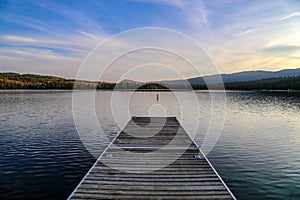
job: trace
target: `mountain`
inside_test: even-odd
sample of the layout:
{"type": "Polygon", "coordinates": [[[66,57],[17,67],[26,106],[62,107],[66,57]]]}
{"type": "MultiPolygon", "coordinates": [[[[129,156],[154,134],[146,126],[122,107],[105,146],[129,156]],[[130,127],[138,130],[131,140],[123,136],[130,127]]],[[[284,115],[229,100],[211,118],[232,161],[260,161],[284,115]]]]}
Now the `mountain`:
{"type": "MultiPolygon", "coordinates": [[[[222,85],[217,75],[192,78],[187,80],[179,80],[147,82],[139,82],[132,80],[124,80],[118,83],[82,81],[77,81],[58,77],[29,74],[7,73],[0,73],[0,89],[73,89],[74,86],[77,89],[100,89],[113,90],[111,89],[130,90],[139,88],[142,90],[149,90],[153,91],[160,90],[166,90],[166,87],[171,89],[180,90],[187,90],[191,89],[186,83],[188,82],[192,85],[193,89],[207,89],[205,79],[212,87],[209,88],[219,89],[222,85]],[[161,82],[165,85],[160,85],[161,82]]],[[[267,71],[250,71],[228,74],[221,74],[225,84],[224,83],[226,89],[235,90],[265,90],[263,89],[272,90],[285,90],[289,89],[296,90],[300,90],[300,69],[295,69],[283,70],[275,72],[267,71]]]]}
{"type": "MultiPolygon", "coordinates": [[[[286,77],[299,76],[300,74],[300,68],[296,69],[289,69],[277,71],[273,72],[274,71],[265,71],[261,70],[255,71],[247,71],[229,74],[221,74],[224,83],[242,82],[259,80],[264,79],[273,78],[286,77]]],[[[205,84],[205,80],[209,82],[211,84],[216,84],[220,83],[219,75],[210,75],[212,76],[197,77],[188,79],[188,82],[193,85],[201,84],[205,84]]],[[[172,80],[170,81],[161,81],[162,83],[169,84],[179,84],[177,85],[183,84],[187,81],[183,80],[172,80]]]]}
{"type": "Polygon", "coordinates": [[[129,79],[125,79],[117,83],[120,84],[124,84],[131,83],[129,84],[136,83],[140,83],[140,82],[133,80],[129,79]]]}
{"type": "MultiPolygon", "coordinates": [[[[270,78],[262,79],[243,82],[229,82],[224,84],[226,90],[300,90],[300,76],[284,76],[286,77],[270,78]]],[[[214,85],[211,85],[211,87],[218,86],[218,84],[214,85]]],[[[197,88],[199,85],[194,88],[194,89],[198,89],[197,88]]]]}

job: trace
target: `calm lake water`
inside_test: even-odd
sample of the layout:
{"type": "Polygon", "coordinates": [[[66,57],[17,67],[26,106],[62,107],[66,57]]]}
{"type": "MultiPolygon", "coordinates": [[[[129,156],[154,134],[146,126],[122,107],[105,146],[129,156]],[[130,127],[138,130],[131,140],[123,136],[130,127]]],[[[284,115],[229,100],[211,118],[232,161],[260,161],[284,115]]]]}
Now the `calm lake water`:
{"type": "MultiPolygon", "coordinates": [[[[102,134],[90,127],[78,127],[91,135],[78,135],[72,115],[72,91],[0,91],[0,199],[66,199],[95,161],[95,157],[101,153],[120,129],[113,121],[113,116],[109,115],[111,91],[98,91],[95,96],[96,104],[96,115],[101,122],[102,134]],[[86,150],[85,145],[90,151],[86,150]]],[[[227,105],[224,127],[221,136],[208,157],[226,183],[238,199],[300,199],[300,94],[296,93],[230,92],[226,93],[227,105]]],[[[200,107],[200,113],[192,113],[181,119],[187,131],[194,128],[195,124],[190,122],[197,120],[200,127],[195,141],[201,146],[211,116],[210,97],[208,92],[197,92],[196,96],[200,107]]],[[[150,106],[156,103],[156,93],[138,92],[131,97],[129,107],[130,115],[147,115],[149,110],[160,109],[150,106]]],[[[178,116],[179,120],[182,112],[179,104],[173,94],[168,92],[160,92],[159,103],[164,106],[168,115],[178,116]]],[[[119,120],[123,123],[129,120],[127,113],[121,111],[125,106],[121,100],[128,96],[129,92],[117,92],[116,113],[119,120]]],[[[82,91],[78,93],[79,101],[88,104],[89,100],[85,99],[92,93],[88,91],[82,91]]],[[[83,113],[79,120],[89,124],[89,116],[83,105],[78,112],[83,113]]],[[[188,104],[190,100],[190,92],[181,92],[180,95],[188,104]]],[[[221,113],[223,108],[217,106],[215,109],[221,113]]]]}

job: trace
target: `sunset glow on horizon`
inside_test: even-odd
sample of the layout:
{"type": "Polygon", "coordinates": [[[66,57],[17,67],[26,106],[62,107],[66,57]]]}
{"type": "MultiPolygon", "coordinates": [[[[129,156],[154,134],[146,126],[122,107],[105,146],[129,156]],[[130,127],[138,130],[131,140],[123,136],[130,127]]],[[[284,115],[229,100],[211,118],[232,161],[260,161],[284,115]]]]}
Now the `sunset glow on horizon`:
{"type": "Polygon", "coordinates": [[[206,1],[164,0],[130,0],[114,1],[104,0],[100,1],[94,0],[86,2],[64,0],[60,1],[18,0],[14,1],[0,0],[0,71],[25,73],[46,74],[74,78],[78,69],[86,56],[96,45],[115,34],[135,28],[152,27],[159,27],[173,30],[184,33],[202,45],[208,55],[216,65],[221,73],[228,73],[255,70],[268,70],[275,71],[283,69],[294,69],[300,67],[300,2],[292,0],[259,1],[219,0],[206,1]]]}

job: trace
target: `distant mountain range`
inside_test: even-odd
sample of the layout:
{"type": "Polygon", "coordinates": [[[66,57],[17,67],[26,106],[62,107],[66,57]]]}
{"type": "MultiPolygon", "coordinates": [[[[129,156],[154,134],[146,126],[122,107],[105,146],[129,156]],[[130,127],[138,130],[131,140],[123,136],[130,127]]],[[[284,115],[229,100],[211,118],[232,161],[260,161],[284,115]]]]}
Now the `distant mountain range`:
{"type": "MultiPolygon", "coordinates": [[[[82,81],[78,81],[51,76],[47,76],[30,74],[6,73],[0,73],[0,89],[73,89],[74,85],[76,89],[106,89],[110,90],[114,89],[125,90],[129,89],[130,90],[138,88],[142,90],[166,90],[166,87],[172,89],[190,89],[186,84],[186,80],[169,80],[156,81],[140,82],[126,79],[118,83],[82,81]],[[163,83],[165,86],[159,85],[163,83]]],[[[265,90],[263,89],[272,90],[286,90],[290,89],[295,90],[300,90],[300,69],[290,69],[273,72],[271,71],[250,71],[228,74],[221,74],[221,80],[219,75],[214,75],[202,77],[189,78],[187,81],[192,85],[193,89],[207,89],[206,83],[210,84],[210,89],[215,89],[222,88],[222,87],[222,78],[226,89],[235,90],[265,90]]]]}
{"type": "MultiPolygon", "coordinates": [[[[221,83],[219,78],[217,77],[221,76],[223,80],[224,83],[243,82],[252,81],[271,78],[287,77],[298,76],[300,75],[300,68],[296,69],[289,69],[277,71],[273,72],[274,71],[265,71],[261,70],[255,71],[247,71],[235,73],[227,74],[214,75],[201,77],[198,77],[187,79],[188,82],[192,85],[206,84],[205,80],[209,82],[211,84],[217,84],[221,83]]],[[[178,85],[186,83],[186,80],[169,80],[167,81],[161,81],[161,83],[170,84],[178,84],[178,85]]]]}

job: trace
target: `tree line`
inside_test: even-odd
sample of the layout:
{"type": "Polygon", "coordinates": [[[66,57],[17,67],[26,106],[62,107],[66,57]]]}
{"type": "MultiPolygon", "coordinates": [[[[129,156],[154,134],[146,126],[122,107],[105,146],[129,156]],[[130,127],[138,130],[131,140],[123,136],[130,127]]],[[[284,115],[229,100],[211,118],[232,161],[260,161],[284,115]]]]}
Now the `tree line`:
{"type": "Polygon", "coordinates": [[[112,89],[114,88],[116,84],[115,83],[103,82],[79,81],[76,81],[71,79],[67,79],[51,76],[47,76],[28,74],[6,73],[0,73],[0,89],[42,89],[40,90],[47,89],[102,89],[112,89]]]}
{"type": "Polygon", "coordinates": [[[251,81],[243,82],[239,82],[225,83],[224,85],[226,90],[300,90],[300,76],[291,76],[289,77],[270,78],[264,79],[251,81]]]}
{"type": "MultiPolygon", "coordinates": [[[[51,76],[45,76],[29,74],[5,73],[0,73],[0,89],[75,89],[95,89],[110,90],[114,89],[121,90],[148,90],[152,91],[163,90],[190,90],[191,88],[190,85],[181,85],[153,83],[152,82],[146,83],[137,82],[131,81],[122,82],[117,84],[110,82],[102,82],[80,81],[76,81],[71,79],[67,79],[51,76]]],[[[287,77],[271,78],[252,81],[242,82],[237,82],[225,83],[224,85],[218,84],[213,84],[209,85],[209,89],[220,89],[233,90],[300,90],[300,76],[295,76],[291,77],[287,77]]],[[[207,85],[203,84],[193,84],[191,89],[197,90],[204,90],[208,89],[207,85]]]]}

